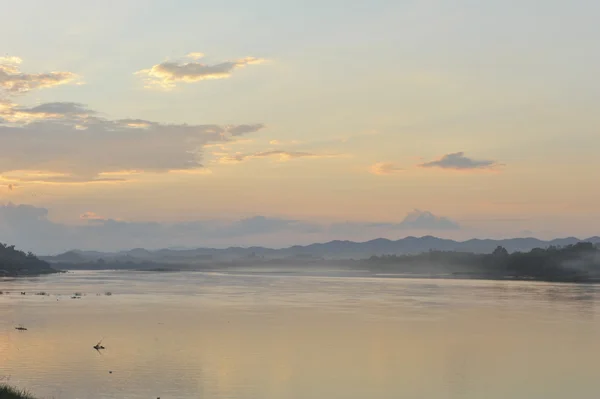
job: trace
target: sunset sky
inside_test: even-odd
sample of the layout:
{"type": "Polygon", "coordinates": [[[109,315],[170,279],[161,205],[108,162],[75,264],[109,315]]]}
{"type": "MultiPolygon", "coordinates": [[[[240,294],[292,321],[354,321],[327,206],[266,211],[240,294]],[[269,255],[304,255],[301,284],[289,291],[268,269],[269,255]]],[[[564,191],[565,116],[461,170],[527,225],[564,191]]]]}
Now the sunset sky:
{"type": "Polygon", "coordinates": [[[282,246],[334,239],[366,240],[380,236],[390,238],[428,234],[451,238],[533,236],[545,238],[598,235],[600,223],[600,85],[599,76],[600,3],[590,0],[452,1],[276,1],[270,0],[217,2],[133,0],[86,2],[72,0],[0,2],[0,63],[0,241],[47,253],[73,248],[106,249],[248,245],[282,246]]]}

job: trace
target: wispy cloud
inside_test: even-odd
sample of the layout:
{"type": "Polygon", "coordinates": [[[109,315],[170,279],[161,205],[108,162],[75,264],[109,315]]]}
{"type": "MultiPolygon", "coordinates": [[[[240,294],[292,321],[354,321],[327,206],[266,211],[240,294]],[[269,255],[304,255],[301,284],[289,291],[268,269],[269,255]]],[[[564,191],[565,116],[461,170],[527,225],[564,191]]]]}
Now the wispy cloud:
{"type": "Polygon", "coordinates": [[[488,160],[474,159],[466,157],[463,152],[456,152],[447,154],[436,160],[420,164],[419,167],[426,168],[438,168],[456,170],[466,170],[489,169],[493,169],[501,165],[493,160],[488,160]]]}
{"type": "Polygon", "coordinates": [[[20,66],[22,60],[18,57],[0,57],[0,90],[10,95],[21,93],[25,93],[35,89],[51,87],[75,82],[79,79],[78,75],[71,72],[63,71],[57,71],[42,73],[25,73],[21,71],[20,66]]]}
{"type": "Polygon", "coordinates": [[[398,166],[393,163],[387,162],[379,162],[369,167],[369,172],[376,175],[392,175],[404,171],[404,169],[398,166]]]}
{"type": "Polygon", "coordinates": [[[84,213],[80,215],[80,219],[90,221],[104,221],[108,219],[93,212],[89,211],[88,212],[84,212],[84,213]]]}
{"type": "Polygon", "coordinates": [[[269,151],[250,153],[223,154],[217,153],[218,159],[218,163],[229,164],[234,163],[238,163],[254,159],[267,158],[274,158],[281,162],[285,162],[293,159],[304,158],[336,158],[342,156],[339,154],[321,154],[306,152],[298,152],[279,150],[271,150],[269,151]]]}
{"type": "Polygon", "coordinates": [[[155,65],[148,69],[144,69],[136,72],[136,74],[143,77],[146,88],[152,88],[157,87],[165,89],[170,89],[175,87],[179,83],[192,83],[204,80],[208,80],[229,78],[234,70],[250,65],[263,63],[266,60],[260,58],[248,57],[232,61],[228,61],[210,65],[198,61],[205,56],[201,53],[189,53],[187,56],[188,60],[180,61],[166,61],[155,65]]]}

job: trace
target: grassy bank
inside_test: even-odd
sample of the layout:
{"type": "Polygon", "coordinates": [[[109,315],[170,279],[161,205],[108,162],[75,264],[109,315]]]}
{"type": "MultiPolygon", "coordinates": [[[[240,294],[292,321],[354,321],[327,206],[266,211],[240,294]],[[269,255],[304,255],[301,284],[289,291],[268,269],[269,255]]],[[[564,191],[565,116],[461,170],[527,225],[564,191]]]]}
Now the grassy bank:
{"type": "Polygon", "coordinates": [[[0,399],[36,399],[30,395],[25,391],[24,390],[20,390],[4,385],[0,385],[0,399]]]}

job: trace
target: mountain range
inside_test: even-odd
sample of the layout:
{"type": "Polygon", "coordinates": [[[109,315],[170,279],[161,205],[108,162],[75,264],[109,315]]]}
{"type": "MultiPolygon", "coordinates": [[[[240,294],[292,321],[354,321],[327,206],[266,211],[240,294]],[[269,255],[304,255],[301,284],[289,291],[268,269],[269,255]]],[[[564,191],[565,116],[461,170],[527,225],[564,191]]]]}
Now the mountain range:
{"type": "Polygon", "coordinates": [[[54,256],[46,256],[40,258],[52,263],[71,264],[93,262],[128,262],[197,263],[225,262],[252,259],[291,259],[304,260],[325,259],[329,260],[362,259],[372,256],[414,254],[431,251],[449,251],[479,253],[491,253],[498,245],[506,248],[508,252],[527,251],[536,248],[546,248],[551,246],[562,247],[580,242],[589,242],[599,246],[600,237],[596,236],[583,239],[572,237],[562,238],[546,241],[535,238],[487,239],[472,239],[465,241],[458,241],[430,236],[416,237],[411,236],[394,241],[380,238],[364,242],[336,241],[277,249],[261,247],[233,247],[222,249],[213,248],[148,250],[141,248],[118,252],[102,252],[75,250],[54,256]]]}

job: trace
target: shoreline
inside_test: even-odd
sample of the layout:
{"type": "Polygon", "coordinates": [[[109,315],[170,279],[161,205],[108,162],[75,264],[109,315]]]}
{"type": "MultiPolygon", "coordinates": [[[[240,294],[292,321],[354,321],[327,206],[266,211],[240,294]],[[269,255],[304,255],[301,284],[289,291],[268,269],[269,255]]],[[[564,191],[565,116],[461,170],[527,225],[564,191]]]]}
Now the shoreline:
{"type": "Polygon", "coordinates": [[[4,384],[0,384],[0,399],[37,399],[34,397],[25,390],[20,389],[4,384]]]}

